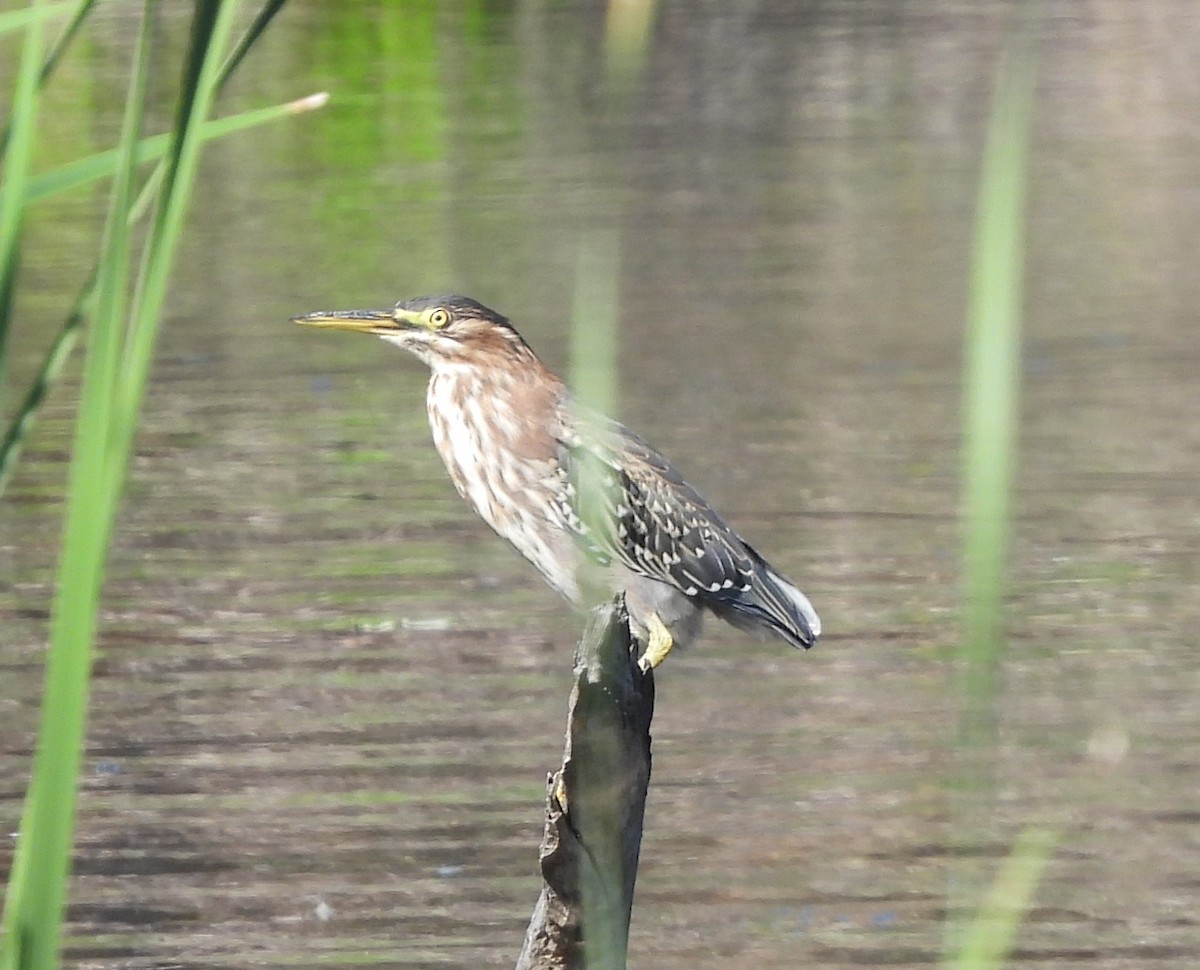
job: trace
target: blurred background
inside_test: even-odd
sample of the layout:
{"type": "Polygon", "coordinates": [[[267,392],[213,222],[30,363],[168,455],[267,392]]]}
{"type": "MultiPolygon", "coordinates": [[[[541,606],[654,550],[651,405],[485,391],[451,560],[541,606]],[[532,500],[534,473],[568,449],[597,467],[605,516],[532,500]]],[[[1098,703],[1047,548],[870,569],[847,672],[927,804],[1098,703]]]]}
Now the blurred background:
{"type": "MultiPolygon", "coordinates": [[[[828,634],[807,656],[712,623],[703,642],[659,671],[653,778],[631,942],[635,967],[924,966],[938,962],[948,899],[958,881],[995,867],[1025,824],[1059,824],[1062,837],[1013,954],[1012,966],[1193,967],[1200,952],[1200,715],[1195,631],[1200,623],[1200,353],[1196,243],[1200,222],[1200,21],[1190,0],[1044,2],[1029,192],[1024,380],[1009,646],[1002,660],[988,809],[967,836],[955,824],[962,333],[979,160],[997,61],[1015,5],[924,0],[659,0],[644,49],[614,63],[611,13],[601,0],[469,0],[344,3],[292,0],[238,72],[220,105],[226,112],[329,90],[329,108],[209,145],[173,287],[106,586],[66,950],[72,966],[510,965],[535,900],[545,772],[558,765],[577,620],[455,494],[428,437],[422,365],[380,342],[299,330],[286,320],[307,310],[379,306],[423,293],[462,292],[506,313],[554,370],[568,372],[582,304],[615,320],[619,416],[669,455],[719,510],[814,600],[828,634]]],[[[16,830],[34,734],[79,366],[52,398],[0,511],[0,826],[16,830]]],[[[15,386],[26,384],[89,267],[105,204],[100,186],[40,202],[29,225],[8,370],[15,386]]],[[[47,166],[110,146],[118,130],[138,3],[106,2],[46,93],[40,162],[47,166]]],[[[188,4],[161,8],[163,49],[187,44],[188,4]]],[[[179,68],[164,61],[162,130],[179,68]]],[[[14,57],[3,52],[0,90],[8,90],[14,57]]]]}

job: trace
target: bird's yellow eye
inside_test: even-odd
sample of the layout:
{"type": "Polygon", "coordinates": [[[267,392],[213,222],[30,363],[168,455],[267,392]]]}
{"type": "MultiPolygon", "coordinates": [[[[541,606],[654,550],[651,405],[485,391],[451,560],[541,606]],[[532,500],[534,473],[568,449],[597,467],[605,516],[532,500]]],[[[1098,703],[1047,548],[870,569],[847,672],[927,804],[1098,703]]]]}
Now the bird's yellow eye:
{"type": "Polygon", "coordinates": [[[439,329],[443,328],[449,324],[451,318],[449,312],[445,309],[440,307],[433,310],[428,317],[431,328],[435,329],[439,329]]]}

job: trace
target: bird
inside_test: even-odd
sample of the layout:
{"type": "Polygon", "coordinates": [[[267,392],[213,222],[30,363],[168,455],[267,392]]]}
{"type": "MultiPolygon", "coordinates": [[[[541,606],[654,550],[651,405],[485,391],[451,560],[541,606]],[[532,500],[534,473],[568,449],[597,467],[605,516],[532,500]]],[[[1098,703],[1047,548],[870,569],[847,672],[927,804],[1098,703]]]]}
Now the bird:
{"type": "Polygon", "coordinates": [[[820,619],[807,597],[729,526],[663,455],[623,425],[583,405],[535,353],[505,316],[468,297],[448,295],[409,299],[384,309],[318,311],[291,318],[296,324],[374,335],[407,351],[428,365],[427,410],[433,441],[458,492],[495,532],[512,544],[559,594],[581,610],[597,603],[601,595],[623,593],[631,631],[642,651],[637,663],[644,672],[657,667],[675,646],[685,646],[697,637],[706,612],[762,638],[771,634],[798,648],[810,648],[822,633],[820,619]]]}

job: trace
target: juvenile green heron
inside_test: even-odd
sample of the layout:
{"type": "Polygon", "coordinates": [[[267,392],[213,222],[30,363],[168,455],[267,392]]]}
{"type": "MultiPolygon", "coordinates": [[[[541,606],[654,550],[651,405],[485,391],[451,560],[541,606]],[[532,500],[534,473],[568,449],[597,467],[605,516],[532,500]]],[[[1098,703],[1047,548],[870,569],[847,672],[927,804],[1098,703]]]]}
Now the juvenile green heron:
{"type": "Polygon", "coordinates": [[[610,592],[624,591],[633,634],[643,646],[642,669],[658,666],[675,643],[685,643],[697,636],[704,609],[751,633],[772,633],[798,647],[810,647],[820,635],[820,620],[807,598],[729,527],[663,456],[627,428],[580,407],[504,316],[466,297],[443,296],[414,299],[383,310],[324,311],[293,318],[299,324],[374,334],[413,353],[431,368],[426,404],[434,441],[457,489],[496,532],[513,544],[560,594],[579,607],[589,605],[596,576],[610,592]]]}

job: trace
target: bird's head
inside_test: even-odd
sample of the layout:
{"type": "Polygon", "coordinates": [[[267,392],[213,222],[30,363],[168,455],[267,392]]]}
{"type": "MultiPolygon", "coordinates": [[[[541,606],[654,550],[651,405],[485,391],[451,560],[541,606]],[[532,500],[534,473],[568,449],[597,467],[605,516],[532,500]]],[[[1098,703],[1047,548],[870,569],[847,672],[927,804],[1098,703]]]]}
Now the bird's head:
{"type": "Polygon", "coordinates": [[[506,318],[474,300],[462,296],[450,295],[418,298],[400,302],[390,309],[369,310],[320,311],[293,318],[293,322],[303,325],[373,334],[410,351],[432,367],[452,363],[480,363],[495,355],[530,354],[528,347],[506,318]]]}

